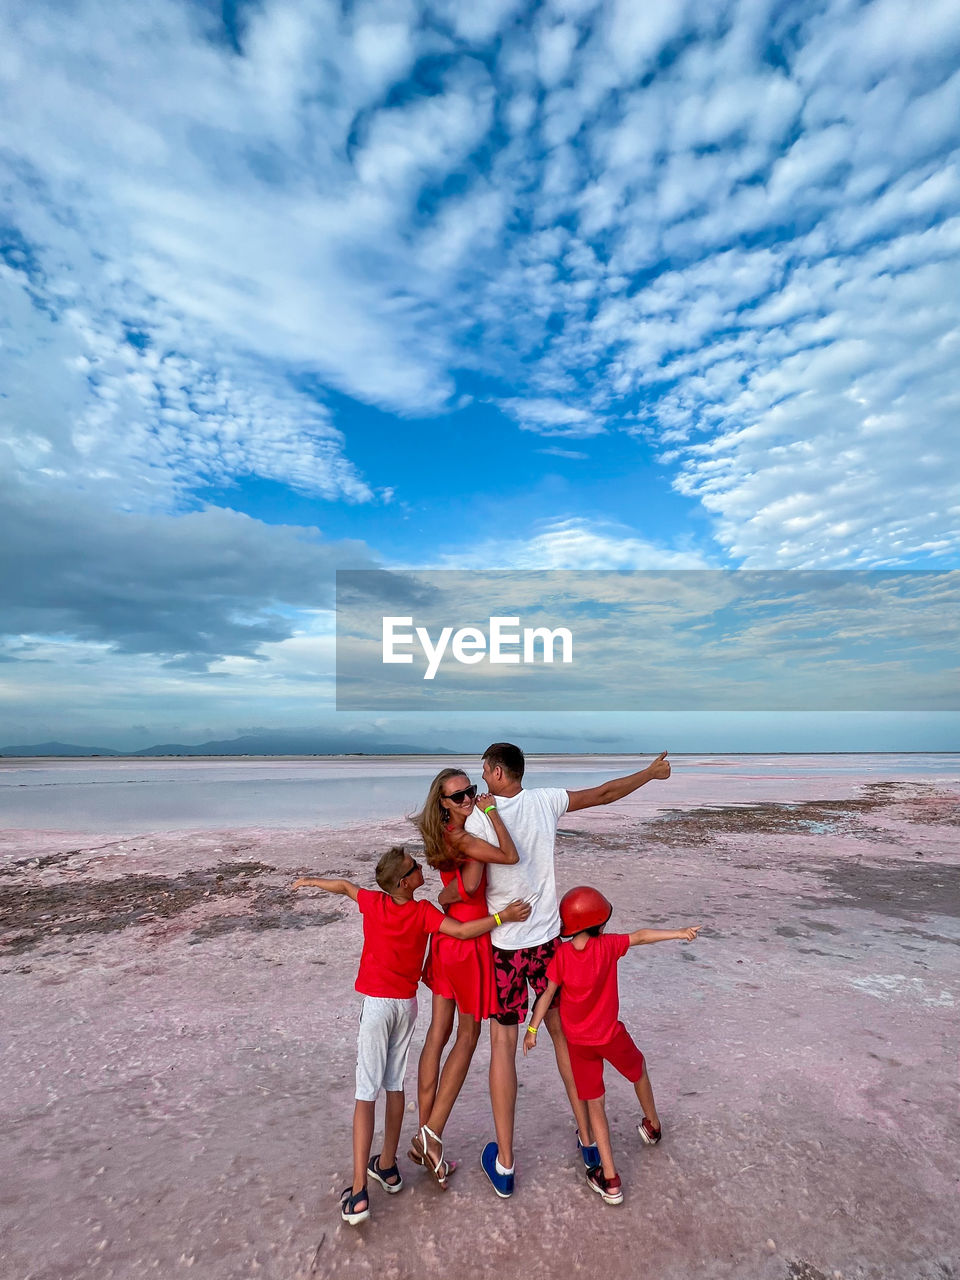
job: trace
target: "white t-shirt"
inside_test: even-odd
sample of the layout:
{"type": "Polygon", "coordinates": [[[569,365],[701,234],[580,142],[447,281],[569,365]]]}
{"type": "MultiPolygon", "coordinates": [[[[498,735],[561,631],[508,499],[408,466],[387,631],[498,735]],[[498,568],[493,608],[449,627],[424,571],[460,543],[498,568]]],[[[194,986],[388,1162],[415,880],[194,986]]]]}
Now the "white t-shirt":
{"type": "MultiPolygon", "coordinates": [[[[490,937],[495,946],[510,950],[537,946],[559,936],[560,924],[555,878],[554,850],[557,826],[569,803],[568,791],[556,788],[522,790],[514,797],[496,797],[497,808],[517,848],[520,862],[513,865],[487,864],[487,903],[491,913],[501,910],[513,899],[521,898],[531,902],[532,910],[527,921],[507,923],[494,929],[490,937]]],[[[475,808],[465,823],[468,831],[496,846],[498,842],[491,820],[479,808],[475,808]]]]}

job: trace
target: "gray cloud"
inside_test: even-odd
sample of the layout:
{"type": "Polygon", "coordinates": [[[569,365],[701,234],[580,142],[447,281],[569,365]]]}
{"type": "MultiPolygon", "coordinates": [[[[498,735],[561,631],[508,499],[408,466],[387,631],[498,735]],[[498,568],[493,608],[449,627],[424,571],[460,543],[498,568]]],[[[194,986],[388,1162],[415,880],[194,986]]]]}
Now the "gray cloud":
{"type": "Polygon", "coordinates": [[[331,608],[336,566],[374,567],[375,558],[363,542],[323,542],[319,530],[266,525],[234,511],[212,508],[175,516],[115,512],[78,493],[69,497],[56,488],[5,487],[0,512],[0,628],[9,637],[63,635],[108,646],[116,652],[166,655],[190,668],[224,655],[256,656],[261,645],[292,637],[297,628],[296,611],[331,608]]]}

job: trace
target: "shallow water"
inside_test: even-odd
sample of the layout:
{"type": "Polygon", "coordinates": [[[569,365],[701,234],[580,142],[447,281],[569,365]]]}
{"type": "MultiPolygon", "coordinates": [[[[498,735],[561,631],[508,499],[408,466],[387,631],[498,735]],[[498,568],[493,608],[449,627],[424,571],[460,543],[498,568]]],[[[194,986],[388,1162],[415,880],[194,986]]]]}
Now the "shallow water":
{"type": "MultiPolygon", "coordinates": [[[[117,833],[252,827],[283,828],[334,826],[399,817],[419,807],[433,774],[440,768],[462,763],[479,782],[480,762],[449,757],[245,758],[0,760],[0,827],[8,829],[117,833]]],[[[948,785],[960,782],[960,754],[913,753],[909,754],[674,756],[671,780],[643,788],[617,807],[645,814],[666,808],[799,800],[840,794],[853,774],[868,780],[908,780],[913,776],[948,785]]],[[[588,787],[643,766],[650,757],[620,756],[542,756],[528,760],[527,786],[588,787]]]]}

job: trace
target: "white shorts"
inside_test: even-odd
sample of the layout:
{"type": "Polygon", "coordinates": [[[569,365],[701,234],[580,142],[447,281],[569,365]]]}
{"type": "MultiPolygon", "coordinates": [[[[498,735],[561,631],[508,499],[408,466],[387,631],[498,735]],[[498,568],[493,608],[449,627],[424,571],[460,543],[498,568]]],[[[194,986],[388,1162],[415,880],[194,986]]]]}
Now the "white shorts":
{"type": "Polygon", "coordinates": [[[381,1088],[394,1092],[402,1090],[410,1046],[418,1011],[417,998],[403,999],[365,996],[361,1010],[358,1040],[356,1078],[356,1100],[375,1101],[381,1088]]]}

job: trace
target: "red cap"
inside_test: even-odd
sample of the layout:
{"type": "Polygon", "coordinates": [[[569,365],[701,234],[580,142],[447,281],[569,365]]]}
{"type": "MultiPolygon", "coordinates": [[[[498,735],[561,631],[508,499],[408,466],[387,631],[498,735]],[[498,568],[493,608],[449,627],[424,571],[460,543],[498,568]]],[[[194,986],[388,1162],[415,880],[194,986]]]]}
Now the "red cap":
{"type": "Polygon", "coordinates": [[[578,886],[568,891],[563,897],[559,905],[561,921],[561,935],[570,936],[583,930],[607,923],[612,913],[612,904],[596,889],[585,886],[578,886]]]}

